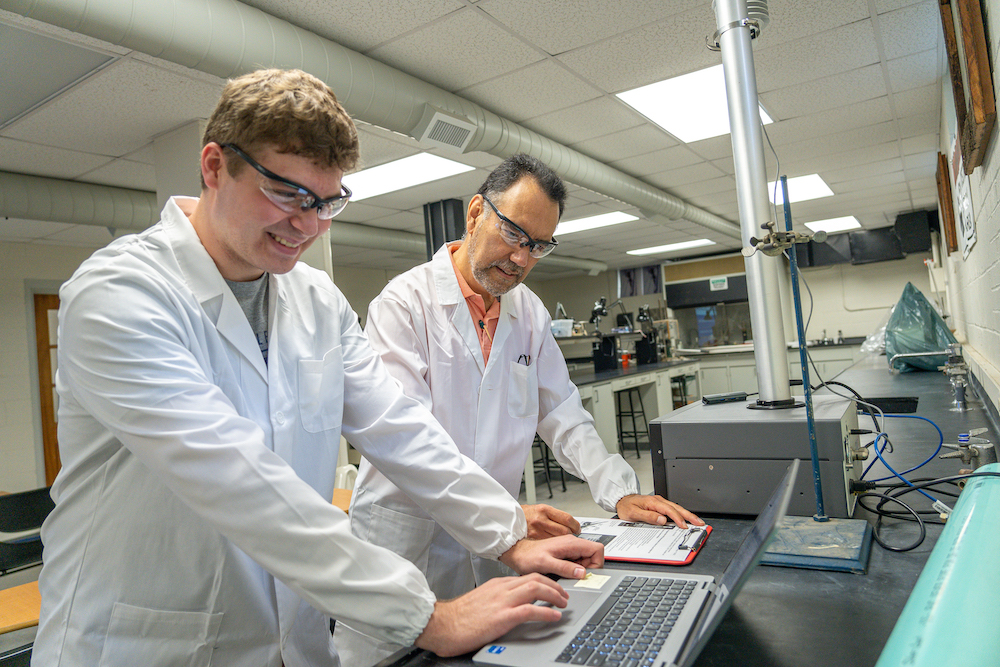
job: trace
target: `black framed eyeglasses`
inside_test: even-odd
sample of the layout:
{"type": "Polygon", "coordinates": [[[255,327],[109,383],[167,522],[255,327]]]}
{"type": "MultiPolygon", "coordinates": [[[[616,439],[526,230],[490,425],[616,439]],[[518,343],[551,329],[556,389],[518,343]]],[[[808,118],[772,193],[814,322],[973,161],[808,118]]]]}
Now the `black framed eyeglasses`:
{"type": "Polygon", "coordinates": [[[234,144],[225,142],[221,147],[229,149],[268,180],[261,180],[259,186],[262,192],[273,204],[286,213],[292,213],[313,208],[317,209],[317,217],[322,220],[330,220],[341,212],[346,206],[353,192],[345,185],[341,184],[342,194],[324,199],[306,187],[278,175],[265,168],[234,144]]]}
{"type": "Polygon", "coordinates": [[[535,259],[539,259],[551,253],[559,243],[554,237],[549,241],[540,241],[532,239],[523,229],[499,211],[497,207],[483,194],[483,199],[487,202],[501,221],[495,224],[504,241],[513,248],[525,247],[529,248],[529,255],[535,259]]]}

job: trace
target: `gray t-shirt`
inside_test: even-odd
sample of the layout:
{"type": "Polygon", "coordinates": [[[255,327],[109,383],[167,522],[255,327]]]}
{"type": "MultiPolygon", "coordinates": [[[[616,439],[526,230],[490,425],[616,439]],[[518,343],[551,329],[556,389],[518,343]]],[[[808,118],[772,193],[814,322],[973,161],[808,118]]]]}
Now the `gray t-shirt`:
{"type": "Polygon", "coordinates": [[[256,338],[266,365],[268,357],[268,316],[269,274],[265,272],[261,277],[254,281],[238,282],[226,280],[246,316],[256,338]]]}

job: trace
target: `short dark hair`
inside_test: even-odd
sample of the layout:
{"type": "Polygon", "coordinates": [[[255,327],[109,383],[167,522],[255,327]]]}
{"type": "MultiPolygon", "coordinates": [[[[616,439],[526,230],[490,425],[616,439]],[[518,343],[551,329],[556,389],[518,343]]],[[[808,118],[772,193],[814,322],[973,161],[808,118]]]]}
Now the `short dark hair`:
{"type": "Polygon", "coordinates": [[[520,152],[504,160],[497,168],[492,171],[479,189],[477,194],[493,199],[500,196],[525,176],[531,176],[550,199],[558,204],[560,219],[563,213],[567,194],[565,185],[561,178],[549,167],[537,158],[520,152]]]}

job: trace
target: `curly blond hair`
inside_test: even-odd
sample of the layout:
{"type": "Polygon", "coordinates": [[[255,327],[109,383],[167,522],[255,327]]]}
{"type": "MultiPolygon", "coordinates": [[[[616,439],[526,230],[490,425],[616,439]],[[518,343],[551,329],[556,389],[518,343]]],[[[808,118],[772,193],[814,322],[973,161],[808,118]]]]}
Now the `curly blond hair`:
{"type": "MultiPolygon", "coordinates": [[[[250,153],[269,145],[280,153],[290,153],[308,158],[325,168],[335,165],[345,172],[354,168],[360,156],[356,126],[330,88],[315,76],[300,70],[263,69],[229,80],[223,89],[220,100],[207,123],[203,138],[203,146],[213,141],[220,144],[231,143],[250,153]]],[[[229,171],[234,176],[244,165],[242,160],[229,160],[229,171]]]]}

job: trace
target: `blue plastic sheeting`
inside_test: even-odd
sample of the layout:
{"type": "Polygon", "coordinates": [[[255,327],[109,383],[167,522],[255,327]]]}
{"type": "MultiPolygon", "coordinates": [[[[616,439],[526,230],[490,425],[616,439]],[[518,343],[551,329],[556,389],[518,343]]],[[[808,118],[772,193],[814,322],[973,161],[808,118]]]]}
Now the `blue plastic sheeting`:
{"type": "MultiPolygon", "coordinates": [[[[971,479],[963,491],[912,592],[875,667],[936,667],[959,664],[965,667],[994,667],[1000,663],[1000,634],[997,630],[1000,612],[1000,531],[997,527],[997,517],[1000,512],[1000,477],[971,479]]],[[[975,471],[1000,473],[1000,464],[988,464],[975,471]]]]}

